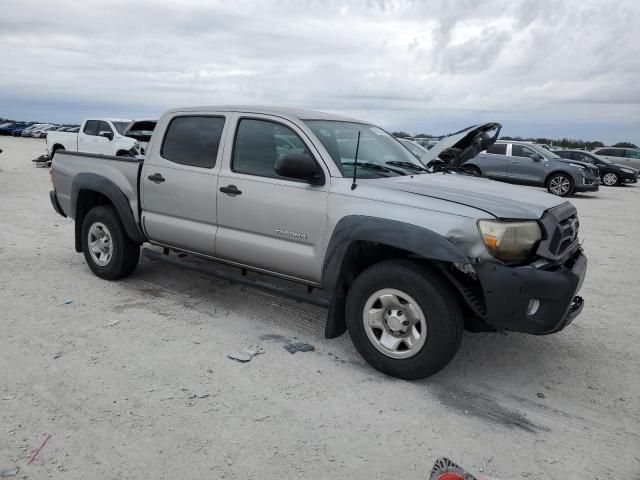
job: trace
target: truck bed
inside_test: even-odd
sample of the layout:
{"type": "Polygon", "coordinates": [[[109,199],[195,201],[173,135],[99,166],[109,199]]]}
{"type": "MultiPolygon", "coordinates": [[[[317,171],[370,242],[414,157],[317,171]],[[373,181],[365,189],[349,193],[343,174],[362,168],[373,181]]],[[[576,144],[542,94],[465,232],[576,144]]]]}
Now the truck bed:
{"type": "Polygon", "coordinates": [[[75,210],[73,203],[77,195],[78,184],[81,179],[86,186],[87,182],[111,183],[125,195],[137,223],[139,219],[139,178],[143,163],[143,159],[131,157],[113,156],[78,152],[60,151],[53,156],[51,170],[55,182],[57,198],[61,208],[67,216],[74,218],[75,210]]]}

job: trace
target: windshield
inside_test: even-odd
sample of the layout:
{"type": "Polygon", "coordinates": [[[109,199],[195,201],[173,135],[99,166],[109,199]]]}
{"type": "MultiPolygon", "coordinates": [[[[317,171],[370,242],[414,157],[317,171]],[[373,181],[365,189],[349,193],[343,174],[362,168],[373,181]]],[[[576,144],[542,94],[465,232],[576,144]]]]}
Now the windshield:
{"type": "Polygon", "coordinates": [[[601,157],[595,154],[592,155],[598,160],[598,162],[609,165],[612,165],[613,163],[613,162],[603,157],[601,157]]]}
{"type": "Polygon", "coordinates": [[[122,135],[125,131],[130,122],[127,122],[115,121],[113,122],[112,122],[118,133],[122,135]]]}
{"type": "Polygon", "coordinates": [[[425,170],[412,153],[392,136],[381,129],[372,125],[351,122],[318,120],[307,120],[306,123],[323,145],[345,177],[351,177],[353,174],[358,132],[360,132],[360,141],[357,160],[358,166],[357,177],[362,178],[374,178],[421,173],[425,170]]]}

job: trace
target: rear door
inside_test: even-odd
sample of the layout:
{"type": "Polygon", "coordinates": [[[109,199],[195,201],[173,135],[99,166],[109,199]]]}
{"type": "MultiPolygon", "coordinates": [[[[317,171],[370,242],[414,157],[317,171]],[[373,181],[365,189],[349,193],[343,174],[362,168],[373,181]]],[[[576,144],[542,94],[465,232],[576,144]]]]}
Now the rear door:
{"type": "Polygon", "coordinates": [[[546,160],[537,152],[533,149],[525,145],[517,144],[512,144],[511,155],[508,174],[510,180],[529,183],[544,183],[544,163],[546,160]]]}
{"type": "Polygon", "coordinates": [[[224,144],[223,140],[228,115],[214,112],[206,115],[183,113],[177,113],[164,117],[156,132],[164,132],[164,138],[153,142],[145,160],[140,181],[142,197],[142,221],[144,230],[148,238],[155,243],[213,256],[215,252],[215,239],[217,227],[217,200],[216,195],[220,160],[224,144]]]}
{"type": "Polygon", "coordinates": [[[303,132],[293,123],[283,118],[259,114],[238,114],[236,132],[220,173],[218,196],[218,230],[216,238],[216,256],[224,260],[293,278],[319,283],[321,277],[322,247],[329,187],[329,174],[316,149],[303,132]],[[314,158],[325,173],[325,184],[320,186],[279,176],[274,169],[275,162],[280,153],[307,153],[314,158]]]}
{"type": "Polygon", "coordinates": [[[476,162],[481,168],[484,175],[491,178],[502,179],[507,177],[510,159],[507,154],[508,152],[508,144],[502,143],[497,143],[489,147],[486,151],[482,153],[476,158],[476,162]]]}

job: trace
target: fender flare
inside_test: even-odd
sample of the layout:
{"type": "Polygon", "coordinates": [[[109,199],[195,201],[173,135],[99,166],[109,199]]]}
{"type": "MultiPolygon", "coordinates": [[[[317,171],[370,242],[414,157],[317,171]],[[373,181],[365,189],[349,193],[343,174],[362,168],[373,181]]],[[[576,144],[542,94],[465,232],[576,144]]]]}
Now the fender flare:
{"type": "MultiPolygon", "coordinates": [[[[77,204],[80,191],[85,190],[93,191],[101,194],[108,198],[116,210],[128,236],[135,242],[141,244],[147,240],[140,230],[131,209],[127,198],[120,188],[112,181],[98,174],[85,172],[76,175],[72,183],[70,199],[70,211],[75,221],[75,247],[78,252],[82,252],[82,241],[81,237],[82,225],[82,221],[78,221],[78,208],[83,208],[77,204]]],[[[88,212],[82,212],[82,216],[88,212]]]]}
{"type": "Polygon", "coordinates": [[[325,338],[335,338],[346,331],[344,312],[347,290],[344,280],[345,259],[348,255],[350,249],[357,241],[365,241],[378,243],[411,252],[418,257],[431,260],[451,263],[456,262],[465,263],[470,260],[458,247],[445,237],[425,228],[399,221],[368,216],[355,215],[342,218],[336,226],[329,241],[323,266],[322,277],[322,288],[332,292],[332,297],[325,329],[325,338]]]}

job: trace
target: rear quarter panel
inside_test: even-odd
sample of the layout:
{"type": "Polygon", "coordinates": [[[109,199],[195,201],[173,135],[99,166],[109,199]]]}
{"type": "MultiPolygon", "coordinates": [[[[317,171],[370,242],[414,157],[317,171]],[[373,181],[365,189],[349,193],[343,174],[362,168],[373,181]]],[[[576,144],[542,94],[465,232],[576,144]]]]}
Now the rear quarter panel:
{"type": "Polygon", "coordinates": [[[71,154],[59,151],[54,157],[52,163],[52,172],[54,184],[58,200],[63,211],[71,218],[75,218],[75,212],[71,211],[72,200],[71,198],[73,181],[79,173],[90,173],[102,176],[115,184],[125,195],[136,220],[138,221],[139,202],[138,195],[138,182],[139,172],[142,166],[142,162],[134,159],[86,154],[71,154]]]}
{"type": "Polygon", "coordinates": [[[65,150],[70,151],[77,151],[78,141],[78,134],[70,132],[59,132],[48,132],[46,139],[46,143],[48,152],[52,152],[53,147],[57,144],[62,145],[65,150]]]}

